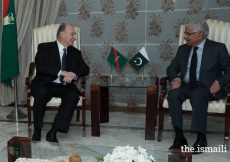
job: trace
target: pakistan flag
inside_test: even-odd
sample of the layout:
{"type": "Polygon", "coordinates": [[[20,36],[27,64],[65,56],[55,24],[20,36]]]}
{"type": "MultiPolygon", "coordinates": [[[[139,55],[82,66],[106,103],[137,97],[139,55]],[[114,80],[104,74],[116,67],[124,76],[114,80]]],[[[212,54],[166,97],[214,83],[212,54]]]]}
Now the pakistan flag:
{"type": "Polygon", "coordinates": [[[149,62],[149,59],[146,51],[144,47],[142,47],[142,48],[129,62],[130,65],[137,71],[139,71],[143,66],[149,62]]]}

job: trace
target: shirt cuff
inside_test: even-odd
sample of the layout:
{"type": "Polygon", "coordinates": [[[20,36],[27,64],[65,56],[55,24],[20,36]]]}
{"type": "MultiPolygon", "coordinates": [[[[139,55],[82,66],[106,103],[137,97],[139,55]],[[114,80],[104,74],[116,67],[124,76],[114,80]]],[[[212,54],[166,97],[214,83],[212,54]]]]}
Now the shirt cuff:
{"type": "Polygon", "coordinates": [[[61,69],[57,75],[58,76],[60,76],[61,73],[61,69]]]}
{"type": "Polygon", "coordinates": [[[172,84],[176,79],[180,79],[181,78],[176,78],[170,83],[172,84]]]}

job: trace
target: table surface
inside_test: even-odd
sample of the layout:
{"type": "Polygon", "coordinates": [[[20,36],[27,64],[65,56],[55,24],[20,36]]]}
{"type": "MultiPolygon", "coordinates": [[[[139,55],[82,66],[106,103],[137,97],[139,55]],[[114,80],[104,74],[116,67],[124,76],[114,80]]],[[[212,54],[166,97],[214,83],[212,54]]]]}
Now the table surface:
{"type": "Polygon", "coordinates": [[[156,84],[155,83],[156,79],[155,78],[151,78],[147,76],[146,75],[145,79],[141,79],[141,77],[133,77],[129,76],[123,77],[117,76],[113,76],[112,79],[110,77],[106,76],[100,78],[100,83],[98,84],[102,87],[121,87],[138,88],[144,88],[148,86],[152,86],[156,84]]]}

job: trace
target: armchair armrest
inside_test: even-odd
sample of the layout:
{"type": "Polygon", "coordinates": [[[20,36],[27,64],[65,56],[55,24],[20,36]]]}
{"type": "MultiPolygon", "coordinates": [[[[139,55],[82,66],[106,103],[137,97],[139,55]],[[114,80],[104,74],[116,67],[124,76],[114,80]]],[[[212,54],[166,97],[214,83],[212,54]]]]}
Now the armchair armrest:
{"type": "Polygon", "coordinates": [[[160,84],[162,88],[160,95],[160,98],[164,99],[167,93],[168,89],[167,81],[169,80],[169,77],[165,76],[166,77],[162,77],[160,80],[160,84]]]}
{"type": "Polygon", "coordinates": [[[230,81],[228,81],[227,88],[228,93],[230,93],[230,81]]]}
{"type": "Polygon", "coordinates": [[[78,81],[82,83],[80,84],[86,84],[86,78],[87,77],[83,76],[79,78],[81,79],[78,81]]]}
{"type": "Polygon", "coordinates": [[[25,84],[27,85],[27,89],[30,89],[31,79],[31,78],[33,75],[35,67],[35,63],[33,62],[31,62],[29,68],[29,73],[27,77],[26,76],[25,84]]]}

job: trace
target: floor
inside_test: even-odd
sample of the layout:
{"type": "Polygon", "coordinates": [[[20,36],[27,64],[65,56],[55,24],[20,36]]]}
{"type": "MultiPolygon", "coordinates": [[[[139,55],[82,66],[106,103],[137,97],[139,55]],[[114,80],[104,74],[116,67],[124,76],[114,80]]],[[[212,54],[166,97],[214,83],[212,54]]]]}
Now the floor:
{"type": "MultiPolygon", "coordinates": [[[[58,133],[57,137],[61,145],[66,145],[74,143],[79,144],[85,145],[102,146],[109,146],[111,147],[128,145],[136,147],[140,146],[148,150],[152,150],[153,152],[159,150],[167,151],[168,148],[172,145],[174,138],[174,134],[170,119],[167,114],[165,117],[165,126],[163,134],[162,142],[152,141],[148,140],[144,140],[145,115],[144,113],[130,112],[110,112],[110,122],[105,124],[101,124],[101,137],[91,137],[91,128],[90,111],[87,111],[87,115],[86,122],[87,125],[86,130],[86,137],[82,137],[81,131],[81,127],[80,123],[75,122],[75,115],[73,118],[71,124],[70,129],[68,133],[58,133]]],[[[17,122],[13,120],[7,120],[6,117],[15,107],[0,107],[0,129],[1,127],[0,136],[0,150],[3,150],[6,146],[7,142],[11,137],[16,136],[27,136],[27,119],[21,119],[17,122]]],[[[223,145],[223,129],[224,127],[223,122],[223,118],[217,117],[208,117],[207,135],[208,143],[208,147],[218,147],[219,145],[223,145]]],[[[212,162],[216,162],[218,161],[225,162],[229,161],[230,157],[230,151],[225,152],[212,153],[210,152],[203,153],[199,155],[193,155],[192,158],[194,162],[201,162],[205,161],[212,162]]],[[[189,146],[192,146],[196,139],[196,134],[189,131],[191,119],[191,116],[187,115],[184,118],[184,123],[185,137],[187,138],[189,146]]],[[[45,124],[42,130],[42,141],[45,142],[45,138],[46,132],[50,129],[55,113],[50,111],[46,113],[44,120],[45,124]]],[[[19,109],[26,114],[26,108],[20,108],[19,109]]]]}

